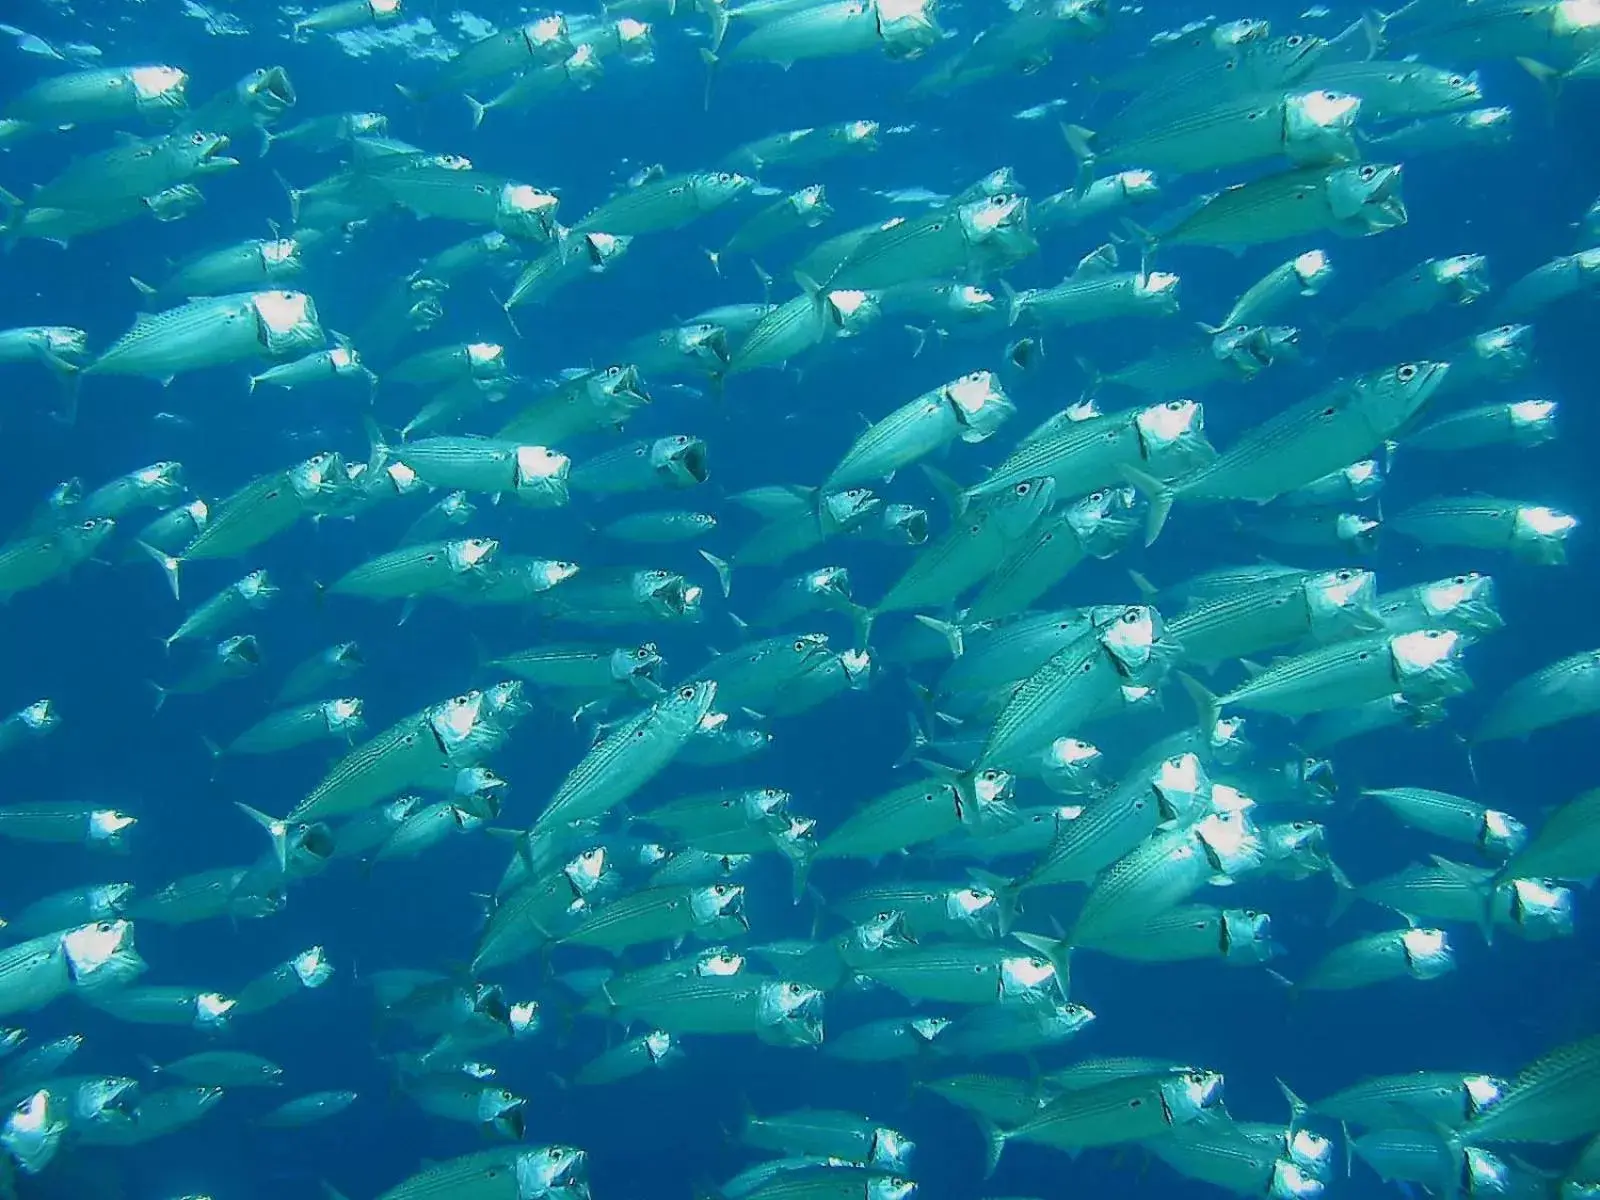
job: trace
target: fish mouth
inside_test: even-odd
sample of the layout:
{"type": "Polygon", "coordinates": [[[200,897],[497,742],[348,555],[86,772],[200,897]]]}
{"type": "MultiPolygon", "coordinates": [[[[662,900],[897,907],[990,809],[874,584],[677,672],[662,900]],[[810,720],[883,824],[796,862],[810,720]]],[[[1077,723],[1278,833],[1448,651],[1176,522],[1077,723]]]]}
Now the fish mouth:
{"type": "Polygon", "coordinates": [[[687,478],[693,484],[705,483],[708,477],[707,449],[704,442],[697,439],[692,439],[675,452],[671,461],[675,469],[673,473],[687,478]]]}
{"type": "Polygon", "coordinates": [[[687,608],[686,581],[680,576],[671,576],[651,589],[649,597],[652,602],[680,616],[687,608]]]}
{"type": "Polygon", "coordinates": [[[247,90],[259,111],[269,115],[277,115],[297,104],[297,93],[285,69],[281,67],[263,68],[247,90]]]}

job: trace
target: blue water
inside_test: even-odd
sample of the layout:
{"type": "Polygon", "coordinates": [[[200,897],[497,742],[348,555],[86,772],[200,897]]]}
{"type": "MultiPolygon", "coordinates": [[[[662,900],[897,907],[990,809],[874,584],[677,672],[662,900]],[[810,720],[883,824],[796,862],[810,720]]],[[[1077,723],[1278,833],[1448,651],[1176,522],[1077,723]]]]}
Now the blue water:
{"type": "MultiPolygon", "coordinates": [[[[426,603],[401,627],[395,607],[316,597],[314,587],[392,544],[421,508],[412,501],[295,529],[239,562],[197,564],[184,584],[190,602],[260,565],[285,589],[255,628],[268,659],[260,678],[153,712],[149,680],[168,681],[193,659],[160,646],[183,613],[148,562],[89,564],[67,582],[16,597],[3,611],[0,710],[49,694],[66,716],[58,735],[5,758],[0,801],[52,798],[115,801],[141,818],[130,859],[91,859],[77,847],[0,848],[0,914],[57,889],[124,875],[145,890],[204,867],[254,860],[262,838],[231,802],[283,813],[320,777],[325,747],[214,767],[200,739],[229,735],[256,720],[282,671],[323,645],[358,637],[370,665],[351,688],[366,698],[372,727],[477,683],[476,645],[507,649],[538,640],[542,628],[510,614],[426,603]]],[[[165,61],[186,67],[198,98],[265,64],[286,66],[300,94],[291,119],[334,110],[386,110],[394,135],[560,191],[570,221],[642,164],[694,170],[763,133],[866,116],[915,130],[824,169],[841,230],[888,214],[866,191],[918,185],[947,193],[1006,163],[1038,197],[1068,185],[1076,168],[1052,121],[1019,123],[1008,114],[1058,94],[1088,124],[1108,103],[1078,81],[1099,62],[1117,62],[1157,29],[1205,13],[1186,3],[1121,14],[1117,30],[1027,78],[1004,77],[931,103],[903,99],[918,67],[865,57],[780,70],[742,63],[720,72],[707,113],[693,18],[661,26],[653,66],[610,64],[599,88],[528,115],[496,113],[476,134],[454,100],[413,108],[392,87],[438,69],[388,49],[357,60],[326,39],[292,44],[267,6],[239,6],[250,34],[222,38],[169,2],[66,6],[12,0],[6,18],[53,41],[95,41],[109,62],[165,61]]],[[[137,1149],[76,1153],[23,1195],[168,1200],[194,1191],[225,1200],[313,1196],[324,1177],[354,1200],[381,1193],[426,1160],[482,1148],[472,1129],[429,1119],[391,1089],[383,1057],[400,1047],[377,1027],[364,972],[470,960],[478,913],[471,892],[491,889],[504,861],[502,847],[482,837],[455,839],[417,861],[335,870],[295,886],[286,911],[265,921],[138,930],[151,981],[233,989],[312,943],[323,943],[340,973],[329,986],[237,1027],[229,1039],[285,1066],[284,1094],[239,1092],[196,1127],[137,1149]],[[303,1131],[252,1131],[246,1119],[291,1093],[353,1087],[363,1099],[344,1117],[303,1131]]],[[[1099,1015],[1074,1051],[1174,1057],[1224,1071],[1233,1114],[1262,1121],[1284,1116],[1274,1077],[1316,1096],[1373,1074],[1433,1067],[1511,1075],[1534,1054],[1593,1030],[1600,1003],[1599,934],[1583,892],[1576,938],[1541,944],[1455,934],[1460,969],[1441,981],[1290,1002],[1264,973],[1197,964],[1155,968],[1086,957],[1073,992],[1099,1015]]],[[[585,1147],[599,1200],[687,1197],[750,1161],[726,1136],[746,1107],[850,1106],[899,1126],[919,1143],[914,1173],[927,1200],[999,1195],[1153,1197],[1208,1193],[1134,1151],[1077,1158],[1017,1145],[988,1184],[972,1122],[911,1087],[902,1067],[860,1067],[740,1039],[695,1039],[679,1068],[590,1093],[553,1084],[604,1046],[602,1025],[563,1026],[553,1007],[544,1033],[498,1055],[504,1084],[532,1099],[528,1140],[585,1147]]],[[[210,499],[325,446],[364,458],[360,388],[246,394],[240,370],[206,371],[172,383],[89,379],[76,425],[53,422],[53,380],[20,365],[0,374],[0,513],[17,525],[55,483],[74,474],[93,484],[156,459],[181,459],[192,492],[210,499]]],[[[1388,732],[1338,749],[1342,788],[1418,783],[1484,798],[1536,825],[1545,811],[1595,783],[1592,719],[1478,751],[1476,782],[1457,738],[1499,689],[1538,666],[1594,644],[1600,577],[1590,528],[1579,528],[1559,569],[1385,539],[1372,562],[1385,589],[1473,568],[1494,572],[1508,627],[1469,652],[1476,687],[1442,727],[1388,732]]],[[[1498,286],[1577,244],[1572,225],[1600,189],[1593,86],[1574,85],[1556,107],[1514,63],[1482,64],[1485,100],[1516,109],[1518,134],[1510,148],[1423,157],[1407,167],[1408,226],[1363,242],[1323,238],[1340,272],[1316,310],[1331,316],[1404,267],[1431,255],[1484,252],[1498,286]]],[[[1000,339],[935,341],[913,361],[910,338],[891,320],[790,376],[768,371],[731,380],[724,399],[668,393],[630,425],[629,436],[698,432],[712,447],[711,495],[684,498],[724,513],[723,549],[751,528],[720,498],[757,485],[822,479],[861,425],[923,390],[999,359],[1000,339]]],[[[78,325],[102,348],[128,326],[138,304],[127,277],[160,278],[169,259],[266,232],[289,213],[273,169],[298,186],[325,175],[330,163],[287,147],[259,163],[241,146],[244,168],[204,183],[206,208],[176,224],[139,223],[60,247],[25,241],[0,260],[0,328],[44,322],[78,325]]],[[[736,263],[718,280],[700,250],[735,220],[723,213],[684,233],[640,237],[619,266],[519,315],[519,339],[478,284],[456,288],[433,340],[503,339],[520,375],[608,363],[622,342],[714,304],[761,298],[755,276],[736,263]]],[[[1540,313],[1535,367],[1509,389],[1560,401],[1561,438],[1534,450],[1398,458],[1384,506],[1474,488],[1556,505],[1591,521],[1595,512],[1595,301],[1591,296],[1540,313]]],[[[872,688],[779,723],[769,755],[719,772],[680,770],[651,786],[659,799],[691,787],[780,785],[825,826],[895,781],[910,694],[893,668],[881,668],[872,688]]],[[[1223,311],[1241,288],[1302,247],[1279,243],[1236,258],[1207,248],[1164,251],[1158,265],[1183,274],[1183,318],[1095,327],[1077,341],[1047,334],[1042,368],[1010,387],[1025,429],[1081,390],[1074,354],[1117,365],[1223,311]]],[[[1386,336],[1350,339],[1207,404],[1207,430],[1216,445],[1331,378],[1425,353],[1490,324],[1487,305],[1440,312],[1386,336]]],[[[393,217],[317,267],[310,284],[328,329],[353,330],[390,280],[471,230],[393,217]]],[[[1183,511],[1155,547],[1080,567],[1059,595],[1060,604],[1133,600],[1129,567],[1164,583],[1266,550],[1235,535],[1220,509],[1183,511]]],[[[667,565],[714,584],[689,547],[635,552],[599,541],[584,525],[596,505],[550,512],[481,507],[475,525],[518,551],[594,565],[667,565]]],[[[74,1069],[132,1074],[203,1047],[195,1032],[124,1025],[66,999],[25,1021],[34,1041],[79,1031],[89,1040],[74,1069]]],[[[492,762],[512,788],[500,825],[524,827],[586,746],[583,729],[539,712],[492,762]]],[[[1272,910],[1291,977],[1344,937],[1387,926],[1376,908],[1325,929],[1333,887],[1326,881],[1250,885],[1250,902],[1272,910]]],[[[1369,806],[1329,817],[1333,855],[1353,879],[1371,879],[1442,848],[1369,806]]],[[[107,136],[94,129],[28,141],[0,154],[0,184],[20,193],[107,136]]],[[[782,863],[763,859],[748,889],[754,938],[804,936],[812,911],[791,909],[782,863]]],[[[738,637],[716,596],[702,625],[652,629],[677,678],[738,637]]],[[[1009,278],[1017,287],[1054,283],[1109,230],[1054,230],[1009,278]]],[[[858,542],[830,548],[853,569],[857,597],[881,595],[908,556],[858,542]]],[[[885,994],[829,997],[830,1030],[900,1010],[885,994]]],[[[54,65],[0,49],[0,92],[13,93],[54,65]]],[[[1000,460],[1011,430],[942,464],[967,479],[1000,460]]],[[[534,961],[498,974],[512,998],[552,996],[534,961]]],[[[967,36],[1001,14],[999,5],[970,3],[943,19],[967,36]]],[[[1360,1166],[1329,1194],[1373,1197],[1389,1191],[1360,1166]]],[[[786,573],[742,573],[734,611],[786,573]]],[[[379,419],[401,425],[413,397],[379,396],[379,419]]],[[[847,864],[818,877],[841,891],[871,874],[847,864]]],[[[913,471],[893,497],[936,503],[913,471]]],[[[1292,29],[1299,6],[1255,10],[1292,29]]],[[[1174,687],[1165,708],[1174,727],[1188,712],[1174,687]]],[[[520,10],[482,7],[478,15],[501,24],[520,10]]]]}

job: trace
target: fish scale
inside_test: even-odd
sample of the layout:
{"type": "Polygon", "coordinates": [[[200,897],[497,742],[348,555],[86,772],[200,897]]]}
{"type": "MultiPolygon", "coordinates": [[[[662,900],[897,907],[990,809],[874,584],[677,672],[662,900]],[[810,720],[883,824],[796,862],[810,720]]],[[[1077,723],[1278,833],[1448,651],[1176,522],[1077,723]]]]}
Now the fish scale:
{"type": "Polygon", "coordinates": [[[875,857],[901,851],[961,827],[965,819],[963,789],[954,782],[920,781],[899,788],[864,804],[834,828],[818,847],[814,858],[820,860],[847,857],[875,857]]]}
{"type": "Polygon", "coordinates": [[[338,761],[319,784],[293,810],[287,819],[292,822],[311,821],[358,811],[391,796],[434,769],[446,758],[446,752],[422,713],[416,713],[359,746],[338,761]]]}

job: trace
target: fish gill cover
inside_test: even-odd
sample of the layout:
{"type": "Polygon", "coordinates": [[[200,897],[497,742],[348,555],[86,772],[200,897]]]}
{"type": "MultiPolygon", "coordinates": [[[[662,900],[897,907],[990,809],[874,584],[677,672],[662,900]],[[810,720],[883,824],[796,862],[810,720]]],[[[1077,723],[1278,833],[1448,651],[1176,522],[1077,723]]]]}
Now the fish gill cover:
{"type": "Polygon", "coordinates": [[[1588,0],[1416,0],[1395,12],[1052,0],[638,0],[568,11],[354,0],[319,8],[18,0],[0,42],[0,419],[4,430],[0,753],[0,1196],[22,1200],[640,1200],[964,1200],[991,1197],[1510,1195],[1565,1200],[1600,1195],[1600,978],[1588,889],[1600,872],[1594,468],[1600,5],[1588,0]]]}

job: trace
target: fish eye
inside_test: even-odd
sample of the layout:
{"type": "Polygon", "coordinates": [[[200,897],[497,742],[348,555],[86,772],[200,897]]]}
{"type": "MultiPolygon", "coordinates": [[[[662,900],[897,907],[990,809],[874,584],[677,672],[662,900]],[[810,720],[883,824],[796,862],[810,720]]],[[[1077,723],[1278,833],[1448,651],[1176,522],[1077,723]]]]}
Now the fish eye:
{"type": "Polygon", "coordinates": [[[721,896],[726,894],[727,890],[726,886],[718,884],[713,886],[712,890],[714,895],[721,896]]]}
{"type": "Polygon", "coordinates": [[[807,647],[807,642],[803,639],[796,639],[793,645],[793,649],[797,652],[804,652],[807,647]]]}
{"type": "Polygon", "coordinates": [[[1249,330],[1249,326],[1242,324],[1235,327],[1235,332],[1239,334],[1246,334],[1249,330]]]}
{"type": "Polygon", "coordinates": [[[1408,382],[1416,376],[1417,372],[1417,366],[1410,364],[1405,364],[1399,368],[1396,374],[1398,379],[1402,382],[1408,382]]]}
{"type": "Polygon", "coordinates": [[[691,686],[685,686],[679,689],[678,695],[680,699],[686,701],[692,699],[695,694],[695,689],[691,686]]]}
{"type": "Polygon", "coordinates": [[[786,986],[786,991],[791,995],[799,995],[801,991],[800,985],[796,983],[791,983],[786,986]]]}
{"type": "Polygon", "coordinates": [[[1094,661],[1091,659],[1086,659],[1080,668],[1080,672],[1084,674],[1090,673],[1094,667],[1094,661]]]}
{"type": "Polygon", "coordinates": [[[1285,40],[1285,44],[1292,48],[1297,47],[1303,43],[1304,37],[1298,34],[1294,34],[1288,36],[1285,40]]]}
{"type": "Polygon", "coordinates": [[[1457,75],[1451,75],[1447,81],[1450,87],[1460,87],[1466,82],[1463,76],[1457,75]]]}
{"type": "Polygon", "coordinates": [[[555,1161],[561,1160],[564,1156],[564,1150],[554,1146],[550,1151],[550,1158],[555,1161]]]}
{"type": "Polygon", "coordinates": [[[1376,168],[1370,164],[1361,168],[1359,174],[1361,179],[1366,180],[1370,180],[1374,178],[1377,172],[1376,168]]]}
{"type": "Polygon", "coordinates": [[[1137,623],[1141,618],[1141,614],[1139,610],[1130,608],[1124,612],[1121,619],[1124,623],[1129,624],[1137,623]]]}
{"type": "Polygon", "coordinates": [[[1169,411],[1174,412],[1179,411],[1185,407],[1186,402],[1182,400],[1174,400],[1166,403],[1165,407],[1169,411]]]}
{"type": "Polygon", "coordinates": [[[1107,494],[1103,491],[1097,491],[1090,494],[1089,499],[1091,503],[1100,503],[1104,501],[1107,494]]]}
{"type": "Polygon", "coordinates": [[[1032,491],[1032,484],[1027,482],[1021,482],[1014,489],[1014,494],[1020,497],[1027,496],[1032,491]]]}
{"type": "Polygon", "coordinates": [[[104,934],[114,932],[114,926],[108,922],[101,922],[96,927],[97,932],[104,934]]]}

